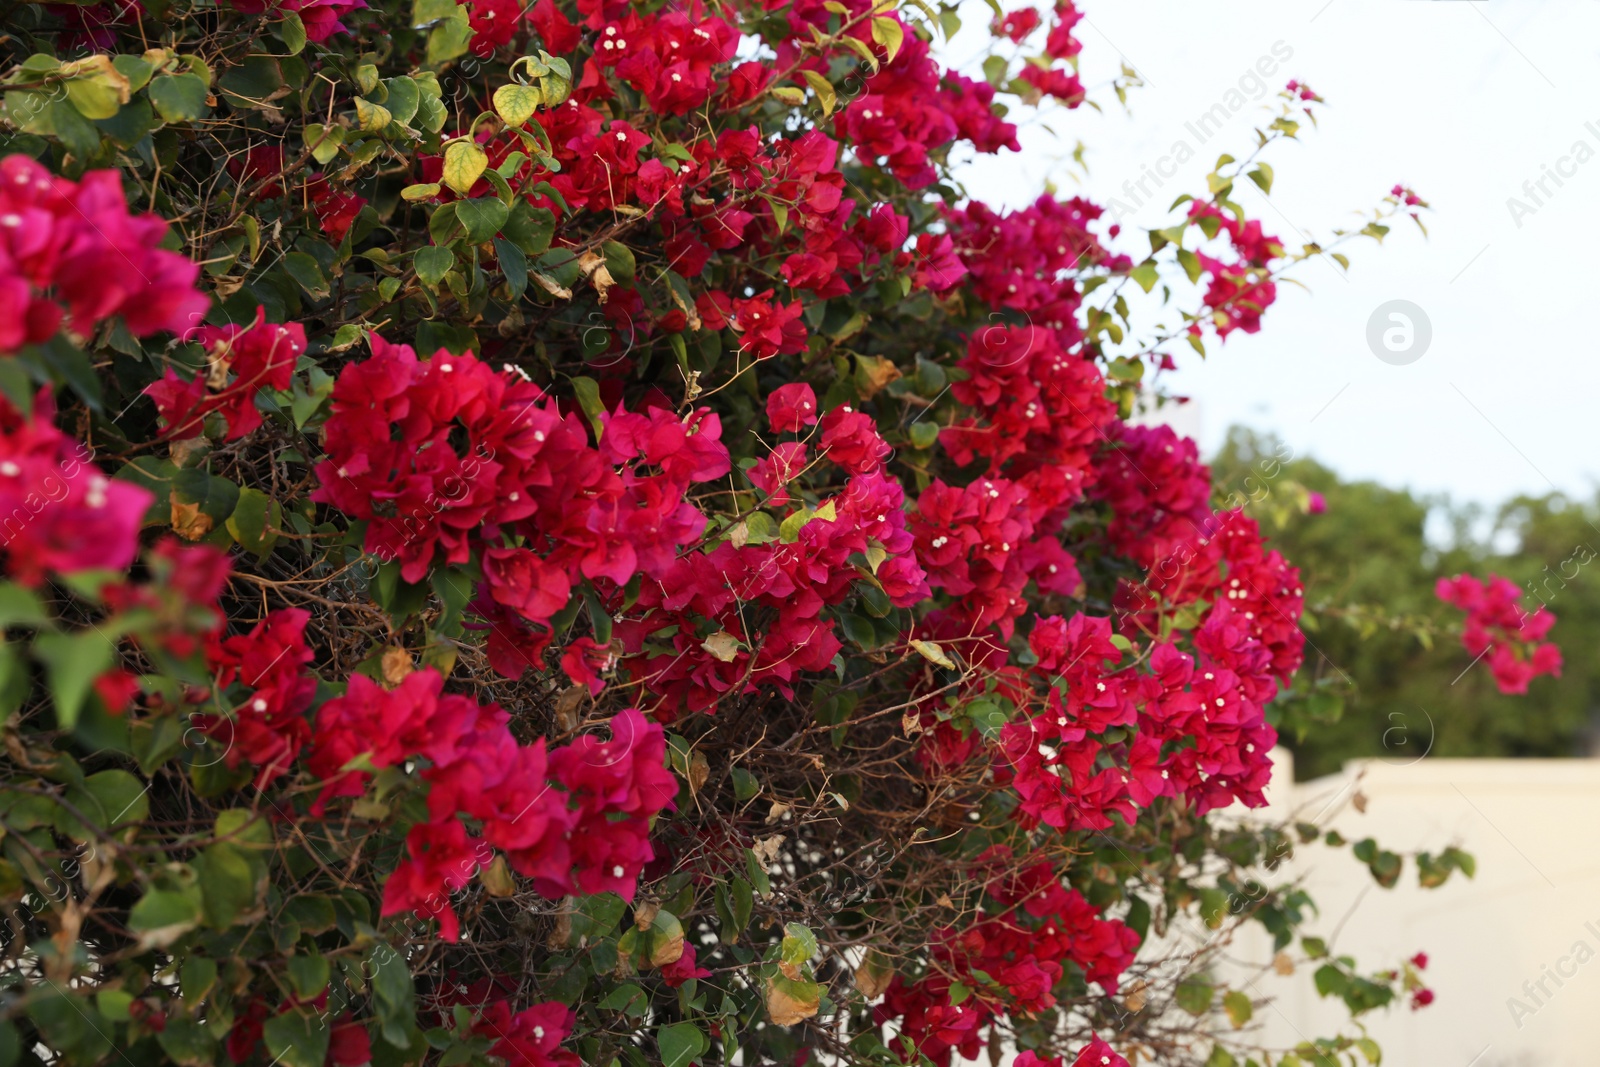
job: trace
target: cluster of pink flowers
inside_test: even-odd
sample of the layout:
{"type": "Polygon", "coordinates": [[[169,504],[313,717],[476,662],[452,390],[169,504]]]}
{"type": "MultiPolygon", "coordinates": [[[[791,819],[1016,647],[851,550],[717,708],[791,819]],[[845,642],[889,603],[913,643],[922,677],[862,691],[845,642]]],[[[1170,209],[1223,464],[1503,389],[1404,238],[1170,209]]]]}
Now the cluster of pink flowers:
{"type": "MultiPolygon", "coordinates": [[[[1213,324],[1219,337],[1226,337],[1235,330],[1254,333],[1259,331],[1262,313],[1276,300],[1276,286],[1271,274],[1271,263],[1283,255],[1283,247],[1278,238],[1265,234],[1259,221],[1236,218],[1208,203],[1196,201],[1191,204],[1189,216],[1191,224],[1199,226],[1207,237],[1225,236],[1230,243],[1235,257],[1233,261],[1223,261],[1205,253],[1197,253],[1197,260],[1211,278],[1203,303],[1213,311],[1213,324]]],[[[1198,332],[1198,323],[1190,331],[1198,332]]]]}
{"type": "Polygon", "coordinates": [[[476,553],[485,577],[475,608],[489,625],[488,653],[496,669],[513,678],[536,665],[551,636],[549,620],[566,605],[575,584],[586,579],[619,589],[638,573],[659,581],[677,566],[676,548],[699,540],[706,518],[684,498],[690,484],[721,478],[730,468],[718,417],[703,407],[682,418],[663,407],[608,414],[599,446],[590,445],[588,425],[577,411],[562,415],[555,400],[510,367],[497,372],[471,355],[440,352],[423,361],[409,348],[373,338],[373,358],[344,368],[335,387],[327,433],[327,459],[317,468],[322,484],[313,496],[367,522],[366,549],[386,560],[398,560],[405,581],[420,582],[436,563],[463,564],[476,553]]]}
{"type": "Polygon", "coordinates": [[[225,693],[234,685],[242,695],[228,715],[203,716],[199,724],[223,749],[228,766],[234,769],[243,764],[255,769],[255,783],[259,789],[287,772],[311,737],[311,726],[306,716],[315,695],[316,679],[307,669],[314,656],[304,639],[310,613],[299,609],[279,609],[268,614],[247,633],[225,635],[220,629],[208,638],[206,656],[218,693],[225,693]]]}
{"type": "MultiPolygon", "coordinates": [[[[1104,216],[1102,208],[1080,198],[1064,200],[1044,196],[1025,210],[1001,214],[978,201],[948,214],[948,226],[962,260],[972,275],[972,290],[991,310],[1020,312],[1034,327],[1053,331],[1062,351],[1073,352],[1083,339],[1078,314],[1081,296],[1076,279],[1092,268],[1121,272],[1134,266],[1129,256],[1112,254],[1088,228],[1104,216]]],[[[1114,238],[1120,229],[1112,224],[1107,233],[1114,238]]]]}
{"type": "Polygon", "coordinates": [[[1466,575],[1439,580],[1436,587],[1437,598],[1462,610],[1466,615],[1461,643],[1475,660],[1486,657],[1497,685],[1502,693],[1517,694],[1525,693],[1532,678],[1547,674],[1559,676],[1563,660],[1558,646],[1543,640],[1557,619],[1542,605],[1530,613],[1520,606],[1522,590],[1508,579],[1491,574],[1487,581],[1466,575]]]}
{"type": "Polygon", "coordinates": [[[119,314],[130,332],[140,337],[163,330],[179,334],[199,324],[209,306],[209,299],[194,290],[199,267],[184,256],[158,248],[168,224],[154,214],[130,215],[117,170],[91,171],[78,182],[51,175],[40,163],[20,154],[0,159],[0,355],[52,337],[65,317],[72,331],[87,336],[100,321],[119,314]]]}
{"type": "Polygon", "coordinates": [[[1091,360],[1063,351],[1053,330],[994,326],[974,333],[960,367],[968,376],[952,386],[952,393],[975,412],[940,431],[940,443],[959,465],[986,459],[984,474],[959,489],[936,479],[919,497],[912,525],[918,556],[935,588],[942,588],[954,598],[948,610],[957,628],[984,629],[996,625],[1005,638],[1028,607],[1023,591],[1031,580],[1043,592],[1072,596],[1081,584],[1075,562],[1056,536],[1069,509],[1081,500],[1093,476],[1091,460],[1107,427],[1115,420],[1115,408],[1105,395],[1105,378],[1091,360]]]}
{"type": "MultiPolygon", "coordinates": [[[[995,116],[990,108],[996,91],[988,85],[942,69],[930,54],[930,44],[907,30],[898,55],[867,82],[866,89],[835,116],[835,132],[863,157],[881,162],[906,188],[919,189],[933,183],[938,175],[929,155],[958,138],[969,142],[980,152],[1020,151],[1015,125],[995,116]]],[[[802,33],[793,40],[805,40],[804,24],[809,22],[825,29],[830,14],[819,1],[791,6],[788,18],[802,33]]],[[[871,43],[868,20],[863,19],[857,31],[871,43]]],[[[851,7],[867,9],[868,0],[855,0],[851,7]]],[[[826,70],[823,59],[810,61],[817,70],[826,70]]],[[[794,50],[793,41],[783,47],[794,50]]]]}
{"type": "Polygon", "coordinates": [[[575,1053],[559,1047],[572,1030],[575,1018],[573,1010],[558,1002],[543,1002],[514,1013],[507,999],[497,998],[489,1002],[473,1026],[474,1034],[495,1039],[488,1054],[500,1058],[509,1067],[581,1067],[581,1058],[575,1053]]]}
{"type": "Polygon", "coordinates": [[[146,388],[165,424],[164,436],[176,441],[202,434],[206,416],[219,412],[227,424],[226,440],[234,440],[251,434],[263,421],[255,399],[263,389],[288,390],[300,355],[307,351],[304,327],[297,323],[281,325],[266,322],[264,310],[259,308],[255,320],[246,326],[202,327],[193,335],[209,350],[211,361],[207,372],[185,381],[169,365],[162,379],[146,388]]]}
{"type": "Polygon", "coordinates": [[[360,675],[351,678],[347,692],[320,707],[308,767],[327,783],[318,804],[363,793],[371,772],[418,759],[426,761],[420,777],[428,784],[428,818],[407,832],[407,857],[387,880],[382,911],[386,915],[408,911],[439,920],[443,938],[456,940],[460,924],[447,899],[499,853],[546,896],[612,891],[631,901],[639,873],[653,855],[648,840],[650,822],[676,795],[676,781],[664,767],[665,741],[661,728],[630,708],[611,720],[609,742],[587,735],[547,753],[543,737],[528,745],[519,744],[508,728],[509,716],[497,706],[442,692],[443,678],[428,668],[411,673],[391,691],[360,675]],[[481,837],[473,836],[462,816],[481,826],[481,837]]]}
{"type": "Polygon", "coordinates": [[[984,1030],[997,1016],[1012,1012],[1033,1014],[1049,1010],[1057,1003],[1053,990],[1062,980],[1070,963],[1089,981],[1098,983],[1109,994],[1116,993],[1119,976],[1133,961],[1140,937],[1119,920],[1103,918],[1077,891],[1064,886],[1048,864],[1037,863],[1016,871],[1010,850],[999,846],[980,857],[978,874],[987,876],[986,889],[994,909],[960,927],[937,931],[931,952],[934,963],[923,977],[913,982],[897,975],[875,1012],[878,1022],[899,1021],[900,1033],[912,1040],[918,1052],[937,1064],[948,1065],[956,1052],[967,1060],[977,1059],[984,1044],[984,1030]],[[958,983],[969,991],[963,998],[951,995],[958,983]]]}
{"type": "MultiPolygon", "coordinates": [[[[1095,1037],[1081,1049],[1073,1061],[1072,1067],[1129,1067],[1129,1061],[1119,1054],[1101,1038],[1095,1037]]],[[[1064,1067],[1064,1059],[1041,1057],[1031,1051],[1025,1051],[1018,1056],[1014,1063],[1014,1067],[1064,1067]]]]}
{"type": "Polygon", "coordinates": [[[808,449],[816,447],[812,469],[839,469],[848,476],[843,491],[820,502],[809,516],[796,509],[787,518],[804,520],[791,540],[739,543],[727,537],[706,553],[681,556],[664,574],[643,585],[632,616],[617,626],[634,678],[643,678],[662,701],[658,714],[669,717],[688,708],[711,708],[725,693],[753,691],[768,683],[789,695],[800,672],[826,669],[842,646],[836,635],[837,622],[824,609],[842,603],[864,576],[852,559],[883,553],[869,579],[897,606],[911,606],[929,595],[925,575],[914,554],[901,485],[883,470],[889,451],[872,418],[845,404],[818,419],[816,397],[809,386],[798,383],[775,390],[768,402],[769,422],[774,434],[814,428],[815,443],[784,441],[750,473],[753,485],[767,484],[786,501],[789,473],[807,467],[808,449]],[[722,644],[707,643],[704,619],[726,639],[722,644]]]}
{"type": "MultiPolygon", "coordinates": [[[[225,714],[196,713],[196,723],[218,744],[229,767],[250,766],[259,789],[285,774],[299,757],[324,785],[314,807],[320,813],[336,798],[362,795],[374,771],[420,761],[429,818],[409,829],[406,856],[386,882],[383,915],[409,911],[440,921],[442,937],[456,939],[460,924],[447,899],[499,853],[546,896],[613,891],[631,901],[640,872],[654,856],[648,839],[651,823],[676,795],[676,781],[665,767],[665,738],[660,726],[630,708],[613,717],[606,742],[587,734],[547,753],[543,737],[526,746],[515,740],[502,709],[443,691],[443,678],[431,668],[412,672],[391,690],[360,674],[351,677],[346,692],[324,704],[308,719],[318,681],[308,668],[314,656],[304,637],[309,615],[299,609],[279,609],[247,632],[227,636],[220,628],[206,638],[205,653],[225,714]],[[474,837],[463,817],[481,829],[474,837]]],[[[210,548],[190,550],[221,558],[221,567],[201,565],[189,594],[214,603],[226,574],[226,557],[210,548]]],[[[199,690],[191,699],[207,701],[212,694],[199,690]]]]}

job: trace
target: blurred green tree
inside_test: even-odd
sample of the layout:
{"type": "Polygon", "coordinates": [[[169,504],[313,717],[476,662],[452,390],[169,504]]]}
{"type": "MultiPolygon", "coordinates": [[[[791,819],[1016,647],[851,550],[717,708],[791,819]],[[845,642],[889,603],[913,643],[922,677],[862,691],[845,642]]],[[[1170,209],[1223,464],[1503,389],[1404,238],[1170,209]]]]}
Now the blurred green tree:
{"type": "Polygon", "coordinates": [[[1347,760],[1366,757],[1401,763],[1427,755],[1442,757],[1570,757],[1600,749],[1600,670],[1588,654],[1600,638],[1600,500],[1578,501],[1559,493],[1514,498],[1492,511],[1364,481],[1348,481],[1313,458],[1298,455],[1273,436],[1234,426],[1211,466],[1222,503],[1241,503],[1270,533],[1273,544],[1300,567],[1307,589],[1307,658],[1292,701],[1283,702],[1278,724],[1303,779],[1334,772],[1347,760]],[[1552,635],[1566,654],[1562,678],[1538,678],[1526,699],[1500,695],[1484,665],[1473,662],[1459,643],[1456,614],[1434,598],[1435,581],[1464,571],[1501,573],[1528,590],[1524,605],[1530,612],[1543,603],[1559,618],[1552,635]]]}

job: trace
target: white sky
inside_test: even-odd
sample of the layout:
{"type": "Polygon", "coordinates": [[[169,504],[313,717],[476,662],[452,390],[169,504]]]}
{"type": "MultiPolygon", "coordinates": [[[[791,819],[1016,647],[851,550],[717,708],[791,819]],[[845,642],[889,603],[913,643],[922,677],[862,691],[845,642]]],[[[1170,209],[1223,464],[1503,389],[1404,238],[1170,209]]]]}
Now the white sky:
{"type": "MultiPolygon", "coordinates": [[[[1353,268],[1347,276],[1326,260],[1305,262],[1296,274],[1312,291],[1284,284],[1258,335],[1236,334],[1203,361],[1181,344],[1172,389],[1195,396],[1203,413],[1202,450],[1211,453],[1233,422],[1276,431],[1300,454],[1311,454],[1345,475],[1492,504],[1518,492],[1562,491],[1587,496],[1600,481],[1595,431],[1600,370],[1592,334],[1600,161],[1600,7],[1592,0],[1235,0],[1224,3],[1080,0],[1083,79],[1106,109],[1047,114],[1056,134],[1025,127],[1022,156],[980,157],[962,171],[972,195],[998,205],[1022,206],[1039,194],[1046,180],[1105,204],[1181,139],[1196,143],[1184,126],[1218,102],[1277,43],[1292,50],[1261,104],[1249,103],[1130,221],[1148,226],[1164,224],[1164,209],[1180,191],[1202,191],[1204,174],[1222,150],[1245,155],[1281,84],[1296,76],[1328,99],[1319,124],[1268,157],[1277,174],[1271,202],[1243,181],[1235,196],[1289,245],[1349,223],[1401,181],[1432,203],[1426,238],[1407,221],[1380,246],[1365,240],[1348,249],[1353,268]],[[1433,344],[1415,364],[1394,367],[1375,358],[1365,340],[1368,319],[1380,303],[1403,298],[1421,306],[1432,321],[1433,344]],[[1506,203],[1583,140],[1596,153],[1557,189],[1518,226],[1506,203]],[[1105,84],[1124,59],[1146,78],[1123,112],[1105,84]],[[1089,173],[1081,184],[1066,161],[1076,140],[1086,143],[1089,173]]],[[[988,8],[970,0],[961,11],[970,29],[987,24],[988,8]]],[[[976,51],[966,31],[947,49],[951,59],[976,51]]],[[[1140,234],[1128,251],[1137,257],[1148,247],[1140,234]]]]}

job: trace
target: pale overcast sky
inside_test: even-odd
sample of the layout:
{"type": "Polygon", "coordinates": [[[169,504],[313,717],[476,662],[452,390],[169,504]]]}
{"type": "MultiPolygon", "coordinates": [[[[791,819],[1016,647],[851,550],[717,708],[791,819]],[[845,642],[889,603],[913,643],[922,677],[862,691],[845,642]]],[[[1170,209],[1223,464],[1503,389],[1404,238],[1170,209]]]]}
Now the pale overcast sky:
{"type": "MultiPolygon", "coordinates": [[[[1329,100],[1315,128],[1269,157],[1277,173],[1271,201],[1246,182],[1237,197],[1288,244],[1346,223],[1401,181],[1433,203],[1426,238],[1407,222],[1384,243],[1354,246],[1348,276],[1326,261],[1306,262],[1296,274],[1312,291],[1284,286],[1259,335],[1235,335],[1203,362],[1181,345],[1180,372],[1169,381],[1201,403],[1201,447],[1209,455],[1233,422],[1276,431],[1299,453],[1311,454],[1345,474],[1491,504],[1518,492],[1590,494],[1600,482],[1594,297],[1600,156],[1600,5],[1591,0],[1237,0],[1205,4],[1142,0],[1081,0],[1084,85],[1105,84],[1124,59],[1146,79],[1124,110],[1102,89],[1103,114],[1087,108],[1044,116],[1056,133],[1026,127],[1023,154],[979,158],[962,172],[974,197],[1016,207],[1035,197],[1047,179],[1105,204],[1183,140],[1198,152],[1130,221],[1155,226],[1179,191],[1196,191],[1220,151],[1248,151],[1272,95],[1290,76],[1303,80],[1329,100]],[[1432,342],[1421,358],[1403,367],[1379,360],[1366,344],[1368,321],[1379,306],[1398,298],[1419,305],[1431,322],[1432,342]],[[1219,102],[1274,51],[1281,58],[1265,98],[1240,110],[1201,146],[1186,125],[1219,102]],[[1522,188],[1548,168],[1566,171],[1560,187],[1547,178],[1537,206],[1522,188]],[[1088,177],[1080,181],[1063,161],[1080,138],[1087,146],[1088,177]],[[1514,219],[1507,200],[1515,195],[1534,209],[1514,219]]],[[[972,0],[962,10],[969,24],[986,24],[988,7],[972,0]]],[[[953,57],[971,53],[963,34],[949,48],[953,57]]]]}

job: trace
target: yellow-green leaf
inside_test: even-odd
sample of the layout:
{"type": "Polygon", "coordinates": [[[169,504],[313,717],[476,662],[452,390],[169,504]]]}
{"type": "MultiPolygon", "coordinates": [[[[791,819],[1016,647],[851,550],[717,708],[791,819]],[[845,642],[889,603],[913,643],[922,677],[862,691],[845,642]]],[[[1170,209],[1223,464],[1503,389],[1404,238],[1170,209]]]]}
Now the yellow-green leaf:
{"type": "Polygon", "coordinates": [[[496,90],[493,97],[494,108],[504,122],[511,127],[521,126],[529,120],[542,100],[542,95],[538,87],[515,84],[507,84],[496,90]]]}
{"type": "Polygon", "coordinates": [[[362,130],[373,132],[380,131],[387,127],[392,120],[391,113],[384,107],[358,97],[355,101],[358,122],[362,130]]]}
{"type": "Polygon", "coordinates": [[[487,167],[487,155],[479,145],[470,141],[456,141],[445,150],[443,176],[443,183],[458,195],[465,197],[487,167]]]}
{"type": "Polygon", "coordinates": [[[825,117],[831,115],[836,106],[837,100],[836,92],[830,81],[818,72],[808,69],[801,71],[802,75],[815,93],[822,108],[825,117]]]}
{"type": "Polygon", "coordinates": [[[1237,1029],[1242,1027],[1251,1020],[1253,1013],[1253,1005],[1248,995],[1241,991],[1235,990],[1227,993],[1223,1000],[1223,1006],[1233,1027],[1237,1029]]]}
{"type": "Polygon", "coordinates": [[[877,17],[872,19],[871,28],[874,41],[884,48],[887,54],[887,61],[892,64],[904,42],[904,26],[894,17],[877,17]]]}

